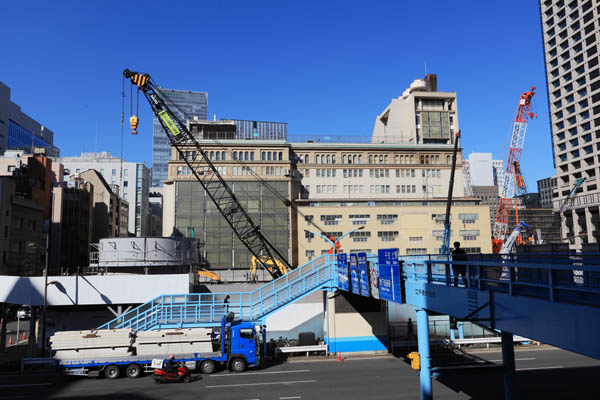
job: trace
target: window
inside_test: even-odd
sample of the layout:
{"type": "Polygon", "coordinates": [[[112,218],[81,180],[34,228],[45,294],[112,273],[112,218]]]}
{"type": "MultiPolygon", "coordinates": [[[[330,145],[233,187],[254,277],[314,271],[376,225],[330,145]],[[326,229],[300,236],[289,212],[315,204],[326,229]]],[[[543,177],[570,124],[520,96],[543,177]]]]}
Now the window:
{"type": "Polygon", "coordinates": [[[349,215],[349,219],[351,220],[353,225],[366,225],[368,222],[370,218],[370,214],[361,214],[359,215],[349,215]]]}
{"type": "Polygon", "coordinates": [[[412,236],[414,237],[409,237],[409,242],[421,242],[423,241],[423,237],[418,237],[412,236]]]}
{"type": "Polygon", "coordinates": [[[378,233],[378,237],[381,241],[386,242],[396,241],[395,240],[398,235],[398,231],[379,231],[378,233]]]}
{"type": "Polygon", "coordinates": [[[309,261],[313,259],[315,256],[315,251],[313,250],[306,250],[305,253],[305,255],[309,261]]]}
{"type": "Polygon", "coordinates": [[[246,339],[253,339],[254,331],[254,329],[250,328],[240,328],[240,337],[246,339]]]}
{"type": "Polygon", "coordinates": [[[350,233],[350,237],[352,238],[354,242],[366,242],[371,236],[371,232],[365,231],[358,231],[350,233]]]}
{"type": "MultiPolygon", "coordinates": [[[[342,219],[342,215],[322,215],[321,214],[320,219],[324,224],[325,225],[338,225],[340,220],[342,219]]],[[[322,185],[325,186],[327,185],[322,185]]]]}
{"type": "Polygon", "coordinates": [[[406,254],[409,255],[423,255],[427,254],[427,249],[425,248],[407,248],[406,250],[406,254]]]}
{"type": "Polygon", "coordinates": [[[377,221],[379,221],[381,225],[389,225],[394,224],[397,220],[399,215],[395,214],[379,214],[381,215],[377,215],[377,221]]]}

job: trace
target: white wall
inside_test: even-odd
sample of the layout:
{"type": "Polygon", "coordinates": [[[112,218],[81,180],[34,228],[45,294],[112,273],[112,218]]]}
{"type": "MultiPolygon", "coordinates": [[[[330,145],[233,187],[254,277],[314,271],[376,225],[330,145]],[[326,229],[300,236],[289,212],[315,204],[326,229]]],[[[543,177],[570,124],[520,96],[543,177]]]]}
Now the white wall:
{"type": "Polygon", "coordinates": [[[472,186],[494,186],[494,177],[492,161],[492,153],[471,153],[468,157],[470,171],[471,181],[472,186]]]}
{"type": "MultiPolygon", "coordinates": [[[[144,303],[163,294],[177,294],[190,293],[190,281],[193,277],[188,274],[139,275],[120,275],[60,276],[48,276],[48,282],[58,282],[48,286],[47,301],[48,306],[73,305],[131,304],[144,303]]],[[[0,302],[18,304],[43,305],[44,285],[44,277],[0,276],[0,302]]]]}

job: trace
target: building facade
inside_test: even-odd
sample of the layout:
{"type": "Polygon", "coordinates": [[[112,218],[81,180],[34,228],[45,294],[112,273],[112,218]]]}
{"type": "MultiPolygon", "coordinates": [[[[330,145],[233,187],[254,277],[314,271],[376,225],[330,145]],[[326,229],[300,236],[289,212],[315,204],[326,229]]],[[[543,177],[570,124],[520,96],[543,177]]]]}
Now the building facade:
{"type": "Polygon", "coordinates": [[[459,131],[458,122],[456,96],[456,92],[439,92],[437,88],[437,76],[429,73],[423,80],[416,78],[400,97],[393,99],[389,105],[376,118],[372,136],[372,143],[396,143],[429,144],[450,144],[454,142],[455,132],[459,131]]]}
{"type": "Polygon", "coordinates": [[[573,248],[580,249],[583,244],[599,242],[600,236],[600,187],[600,160],[596,157],[600,140],[597,130],[600,125],[600,69],[598,51],[600,30],[598,0],[580,1],[540,0],[540,10],[552,139],[552,147],[557,183],[556,192],[557,196],[553,198],[554,209],[558,209],[573,188],[577,179],[582,177],[586,179],[573,203],[572,208],[566,212],[562,224],[562,236],[571,243],[573,248]]]}
{"type": "Polygon", "coordinates": [[[51,231],[51,253],[49,261],[49,275],[59,275],[64,271],[70,270],[72,272],[77,271],[77,267],[87,267],[89,263],[90,244],[92,239],[94,208],[94,186],[89,182],[79,179],[65,182],[61,185],[53,188],[53,203],[51,231]]]}
{"type": "Polygon", "coordinates": [[[557,180],[554,176],[537,181],[538,192],[540,197],[540,207],[545,208],[553,208],[553,197],[556,192],[555,190],[557,186],[557,180]]]}
{"type": "Polygon", "coordinates": [[[150,179],[149,169],[142,163],[126,162],[117,157],[112,156],[108,151],[99,153],[83,153],[78,157],[65,157],[60,160],[65,169],[65,181],[91,168],[97,170],[109,186],[118,187],[115,194],[126,201],[129,210],[128,219],[128,231],[138,237],[148,235],[149,202],[148,198],[150,179]]]}
{"type": "Polygon", "coordinates": [[[235,138],[241,140],[287,140],[287,123],[279,122],[258,121],[248,120],[240,120],[232,119],[236,126],[236,134],[235,138]]]}
{"type": "Polygon", "coordinates": [[[7,176],[0,176],[0,275],[41,275],[45,264],[45,235],[43,231],[44,217],[44,206],[40,203],[24,197],[18,190],[18,182],[16,178],[7,176]]]}
{"type": "MultiPolygon", "coordinates": [[[[293,197],[299,185],[291,176],[290,145],[282,141],[234,141],[220,141],[219,145],[212,141],[202,142],[203,149],[221,174],[256,224],[260,226],[262,234],[293,264],[297,259],[294,252],[292,232],[295,232],[295,216],[285,201],[293,197]]],[[[251,254],[239,240],[196,179],[174,149],[172,159],[169,163],[169,177],[163,188],[163,236],[182,235],[199,239],[203,243],[201,258],[203,263],[212,269],[249,269],[251,254]]],[[[190,157],[196,158],[195,151],[190,147],[190,157]]]]}
{"type": "MultiPolygon", "coordinates": [[[[201,120],[207,120],[208,102],[208,94],[205,92],[198,92],[192,91],[160,88],[160,92],[176,107],[171,107],[181,121],[185,123],[186,120],[196,117],[201,120]]],[[[153,146],[152,169],[152,181],[151,186],[162,186],[162,181],[168,178],[167,165],[171,157],[171,148],[170,143],[155,115],[153,118],[153,146]]]]}
{"type": "Polygon", "coordinates": [[[21,108],[10,100],[11,89],[0,81],[0,154],[3,154],[5,150],[9,149],[27,151],[32,155],[36,147],[41,147],[46,148],[48,156],[59,157],[59,149],[53,145],[54,133],[38,122],[26,114],[21,111],[21,108]]]}

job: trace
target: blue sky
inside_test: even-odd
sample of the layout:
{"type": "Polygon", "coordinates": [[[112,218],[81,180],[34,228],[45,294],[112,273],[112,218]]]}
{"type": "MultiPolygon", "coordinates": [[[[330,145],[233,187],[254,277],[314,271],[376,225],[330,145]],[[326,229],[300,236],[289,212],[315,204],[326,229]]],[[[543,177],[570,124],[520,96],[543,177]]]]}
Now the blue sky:
{"type": "MultiPolygon", "coordinates": [[[[12,88],[12,98],[24,111],[55,132],[55,142],[64,156],[77,155],[82,151],[108,151],[120,155],[121,72],[125,67],[150,73],[158,84],[165,87],[209,92],[209,116],[287,122],[290,136],[371,136],[374,118],[396,97],[416,78],[423,78],[425,61],[429,72],[438,74],[438,86],[441,91],[456,91],[465,157],[471,152],[492,152],[497,159],[504,157],[503,150],[520,94],[535,85],[538,89],[532,106],[539,117],[529,123],[521,167],[531,191],[536,191],[536,180],[553,175],[539,11],[536,1],[362,1],[199,1],[106,1],[8,2],[2,6],[3,22],[0,27],[0,80],[12,88]]],[[[131,136],[126,125],[124,157],[129,161],[144,161],[150,166],[152,158],[152,118],[145,100],[140,102],[140,136],[131,136]]]]}

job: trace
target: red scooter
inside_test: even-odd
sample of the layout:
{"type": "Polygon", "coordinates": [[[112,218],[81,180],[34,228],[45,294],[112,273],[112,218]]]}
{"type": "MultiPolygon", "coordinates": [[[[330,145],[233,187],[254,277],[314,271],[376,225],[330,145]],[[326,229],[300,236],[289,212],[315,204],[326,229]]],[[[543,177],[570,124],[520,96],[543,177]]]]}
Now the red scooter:
{"type": "Polygon", "coordinates": [[[165,368],[157,369],[154,370],[154,374],[153,376],[155,383],[159,384],[160,383],[183,382],[190,382],[192,379],[191,372],[184,364],[178,363],[176,371],[171,372],[167,372],[165,368]]]}

